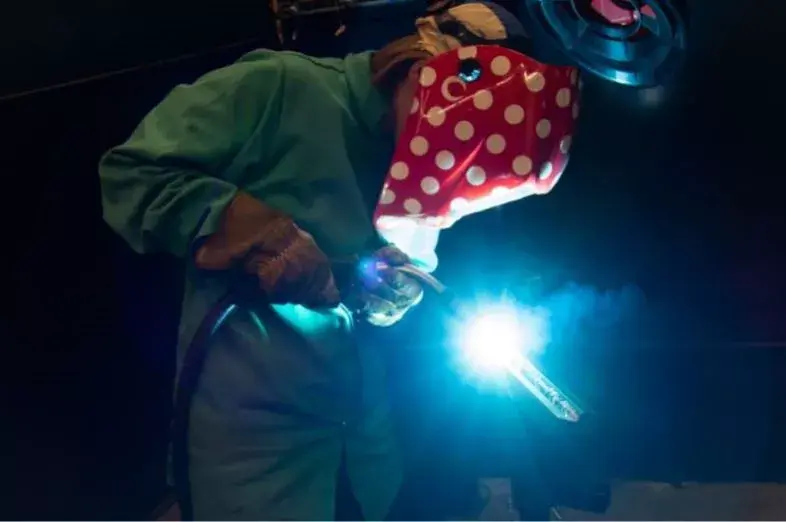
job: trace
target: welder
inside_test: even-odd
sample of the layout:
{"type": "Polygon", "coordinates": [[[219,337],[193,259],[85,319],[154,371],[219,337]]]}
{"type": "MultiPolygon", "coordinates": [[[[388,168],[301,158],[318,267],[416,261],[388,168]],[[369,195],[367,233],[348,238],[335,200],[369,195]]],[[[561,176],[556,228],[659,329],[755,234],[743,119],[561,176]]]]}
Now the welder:
{"type": "Polygon", "coordinates": [[[395,324],[422,299],[422,288],[394,267],[414,261],[432,269],[436,260],[413,249],[408,254],[387,241],[406,224],[431,232],[444,229],[464,215],[529,195],[549,192],[565,168],[578,95],[575,70],[543,65],[512,49],[523,30],[509,13],[492,3],[468,3],[416,21],[416,32],[377,51],[351,55],[343,59],[319,59],[292,52],[254,51],[190,84],[176,87],[144,119],[125,143],[108,151],[99,164],[105,220],[139,253],[167,252],[185,260],[186,282],[179,336],[180,362],[206,313],[229,286],[250,277],[259,300],[247,299],[211,334],[209,353],[191,404],[188,446],[190,495],[189,515],[196,519],[332,520],[338,471],[343,461],[355,496],[367,520],[383,520],[397,492],[402,475],[386,399],[384,353],[356,331],[362,323],[383,327],[395,324]],[[335,261],[360,256],[382,261],[390,268],[343,291],[334,275],[335,261]]]}

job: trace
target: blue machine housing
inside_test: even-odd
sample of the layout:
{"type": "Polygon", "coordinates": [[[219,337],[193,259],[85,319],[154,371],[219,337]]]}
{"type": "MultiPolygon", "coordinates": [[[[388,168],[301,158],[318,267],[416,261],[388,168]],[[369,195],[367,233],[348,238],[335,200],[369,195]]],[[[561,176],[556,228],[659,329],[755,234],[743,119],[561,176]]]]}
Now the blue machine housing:
{"type": "Polygon", "coordinates": [[[629,14],[629,19],[615,23],[602,16],[592,0],[520,0],[518,15],[532,41],[534,58],[548,63],[571,64],[605,80],[633,87],[651,87],[665,83],[677,73],[683,63],[687,46],[688,16],[684,0],[603,0],[606,6],[629,14]]]}

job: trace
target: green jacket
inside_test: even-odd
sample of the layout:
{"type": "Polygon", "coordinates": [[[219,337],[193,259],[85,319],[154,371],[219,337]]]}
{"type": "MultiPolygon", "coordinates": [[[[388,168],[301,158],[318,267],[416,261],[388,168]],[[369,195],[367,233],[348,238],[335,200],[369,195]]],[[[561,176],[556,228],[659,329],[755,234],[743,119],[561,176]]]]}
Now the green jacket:
{"type": "MultiPolygon", "coordinates": [[[[227,290],[223,278],[204,277],[191,264],[191,247],[194,241],[215,231],[222,210],[239,188],[288,214],[313,237],[330,258],[360,253],[375,235],[370,219],[393,151],[394,139],[381,125],[390,108],[390,101],[371,85],[370,52],[350,56],[345,59],[316,59],[296,53],[260,50],[249,53],[234,64],[207,74],[191,85],[177,86],[141,123],[127,142],[109,151],[99,163],[105,221],[139,253],[166,251],[186,260],[186,288],[180,327],[180,355],[210,306],[227,290]]],[[[342,308],[325,313],[289,305],[276,307],[273,315],[262,309],[230,318],[228,328],[250,328],[252,322],[258,331],[237,334],[255,337],[259,352],[265,352],[265,383],[247,382],[266,389],[265,401],[279,402],[332,419],[347,414],[329,391],[364,377],[367,399],[378,393],[382,364],[374,347],[358,347],[351,332],[354,325],[342,308]],[[359,351],[363,372],[350,371],[347,361],[357,361],[359,351]]]]}

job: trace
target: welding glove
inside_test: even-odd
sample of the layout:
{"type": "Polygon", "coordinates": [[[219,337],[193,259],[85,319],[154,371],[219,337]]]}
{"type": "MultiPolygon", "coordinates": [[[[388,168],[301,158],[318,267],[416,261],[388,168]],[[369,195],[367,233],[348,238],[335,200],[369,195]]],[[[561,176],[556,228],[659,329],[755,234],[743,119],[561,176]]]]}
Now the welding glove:
{"type": "Polygon", "coordinates": [[[217,232],[207,238],[197,249],[195,256],[196,267],[206,270],[225,270],[233,268],[240,268],[257,279],[260,289],[272,303],[292,303],[314,308],[337,306],[340,302],[340,296],[335,284],[329,260],[316,244],[312,236],[299,228],[289,216],[267,206],[247,193],[239,192],[224,211],[217,232]]]}
{"type": "Polygon", "coordinates": [[[356,286],[353,293],[348,300],[350,307],[355,309],[358,315],[372,325],[382,327],[391,326],[400,320],[406,312],[422,300],[423,290],[419,282],[396,268],[412,263],[410,258],[394,246],[389,245],[377,250],[369,259],[362,261],[360,269],[360,284],[356,286]]]}

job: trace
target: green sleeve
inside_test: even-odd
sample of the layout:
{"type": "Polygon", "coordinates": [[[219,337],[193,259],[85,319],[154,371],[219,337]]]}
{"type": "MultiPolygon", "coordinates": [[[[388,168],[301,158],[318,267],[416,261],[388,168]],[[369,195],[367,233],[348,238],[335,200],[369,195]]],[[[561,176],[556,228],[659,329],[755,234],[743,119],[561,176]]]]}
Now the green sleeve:
{"type": "Polygon", "coordinates": [[[225,174],[251,137],[277,109],[283,76],[281,60],[272,52],[265,58],[252,62],[237,63],[209,73],[192,84],[178,86],[154,109],[147,115],[127,142],[107,152],[99,163],[104,220],[139,253],[167,252],[183,258],[189,252],[193,241],[215,232],[222,211],[235,195],[237,187],[225,174]]]}

